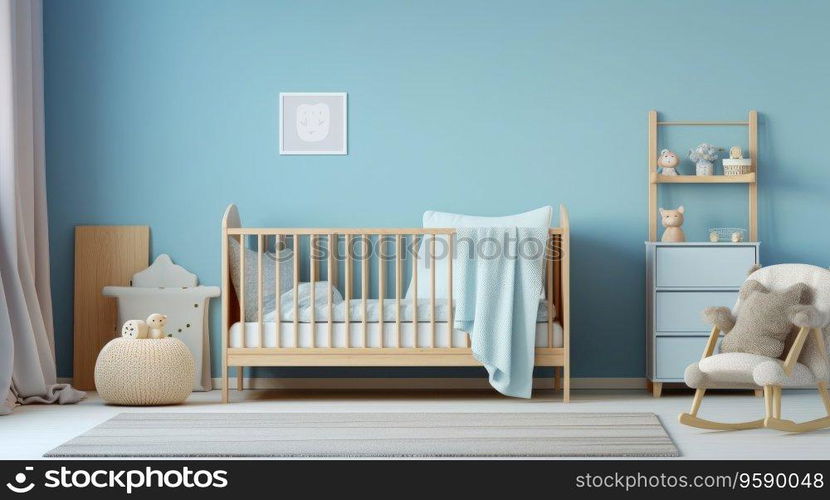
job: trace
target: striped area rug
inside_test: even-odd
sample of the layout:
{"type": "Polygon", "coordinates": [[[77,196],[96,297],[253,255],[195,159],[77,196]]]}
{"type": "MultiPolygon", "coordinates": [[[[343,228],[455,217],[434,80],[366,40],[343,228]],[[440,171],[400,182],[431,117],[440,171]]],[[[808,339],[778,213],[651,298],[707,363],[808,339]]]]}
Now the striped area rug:
{"type": "Polygon", "coordinates": [[[656,415],[650,413],[255,413],[183,413],[122,413],[47,453],[45,457],[671,457],[680,455],[656,415]]]}

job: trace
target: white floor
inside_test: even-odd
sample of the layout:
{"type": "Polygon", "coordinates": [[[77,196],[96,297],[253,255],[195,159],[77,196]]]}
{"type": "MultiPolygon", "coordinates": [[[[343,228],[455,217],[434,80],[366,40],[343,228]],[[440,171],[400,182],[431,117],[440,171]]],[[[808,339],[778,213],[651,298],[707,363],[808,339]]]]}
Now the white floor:
{"type": "MultiPolygon", "coordinates": [[[[47,451],[121,412],[363,412],[367,411],[398,412],[655,412],[682,453],[681,459],[830,459],[830,430],[797,435],[762,429],[736,432],[715,432],[684,427],[677,422],[678,412],[687,411],[692,395],[687,391],[665,391],[663,398],[655,399],[644,391],[608,391],[588,390],[574,391],[572,403],[563,404],[559,395],[549,391],[535,391],[533,400],[519,400],[502,397],[489,391],[347,391],[283,391],[249,390],[241,394],[231,391],[233,404],[221,405],[219,392],[194,393],[185,404],[179,406],[135,408],[107,406],[93,393],[82,403],[75,405],[35,405],[17,408],[12,415],[0,417],[0,459],[39,459],[47,451]]],[[[705,398],[700,417],[738,421],[756,419],[763,415],[763,399],[754,397],[748,392],[720,393],[705,398]]],[[[790,391],[784,393],[783,406],[784,419],[807,420],[824,416],[824,409],[816,391],[790,391]]]]}

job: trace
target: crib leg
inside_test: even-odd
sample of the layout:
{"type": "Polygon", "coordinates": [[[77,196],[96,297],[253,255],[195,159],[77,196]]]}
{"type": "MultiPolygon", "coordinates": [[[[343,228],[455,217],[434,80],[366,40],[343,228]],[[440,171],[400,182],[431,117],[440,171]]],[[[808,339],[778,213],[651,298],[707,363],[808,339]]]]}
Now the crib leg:
{"type": "Polygon", "coordinates": [[[223,361],[222,370],[222,379],[221,398],[221,402],[226,405],[229,401],[229,382],[228,369],[227,364],[223,361]]]}
{"type": "Polygon", "coordinates": [[[558,392],[561,388],[561,378],[560,369],[559,367],[555,367],[553,368],[554,372],[554,390],[558,392]]]}
{"type": "Polygon", "coordinates": [[[568,403],[570,400],[570,369],[567,364],[562,368],[563,388],[563,402],[568,403]]]}
{"type": "Polygon", "coordinates": [[[238,391],[242,391],[243,390],[243,386],[244,380],[243,381],[244,373],[244,367],[240,366],[236,368],[237,378],[237,386],[236,390],[238,391]]]}

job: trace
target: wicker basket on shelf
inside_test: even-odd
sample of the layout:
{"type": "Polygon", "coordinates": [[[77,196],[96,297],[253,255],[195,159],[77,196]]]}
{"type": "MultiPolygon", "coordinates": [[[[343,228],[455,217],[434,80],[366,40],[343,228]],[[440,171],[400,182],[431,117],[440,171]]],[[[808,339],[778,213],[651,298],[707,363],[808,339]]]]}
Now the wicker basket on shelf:
{"type": "Polygon", "coordinates": [[[751,159],[741,158],[737,159],[722,159],[724,175],[730,176],[747,174],[751,172],[751,159]]]}

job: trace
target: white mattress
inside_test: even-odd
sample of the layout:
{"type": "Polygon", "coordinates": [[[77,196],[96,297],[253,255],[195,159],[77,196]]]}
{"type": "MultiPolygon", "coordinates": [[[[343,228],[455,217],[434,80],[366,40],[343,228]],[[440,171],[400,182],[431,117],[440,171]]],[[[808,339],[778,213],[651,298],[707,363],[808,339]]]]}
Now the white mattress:
{"type": "MultiPolygon", "coordinates": [[[[314,324],[314,343],[312,346],[312,323],[298,323],[299,346],[295,345],[294,322],[279,322],[280,347],[328,347],[328,322],[314,324]]],[[[249,347],[260,347],[259,322],[244,322],[244,344],[243,340],[243,325],[237,321],[230,329],[230,348],[249,347]]],[[[346,341],[347,323],[332,323],[333,347],[363,347],[363,323],[349,323],[348,345],[346,341]]],[[[429,322],[417,323],[417,346],[415,342],[415,327],[413,323],[401,323],[401,336],[400,347],[430,347],[432,330],[429,322]]],[[[397,347],[397,331],[395,322],[387,322],[383,324],[383,347],[397,347]]],[[[264,347],[277,347],[276,337],[278,324],[273,322],[263,322],[264,347]]],[[[380,331],[381,323],[367,322],[367,347],[379,347],[380,331]]],[[[436,322],[436,347],[448,347],[448,322],[436,322]]],[[[536,347],[548,347],[548,338],[547,323],[536,322],[536,347]]],[[[560,323],[553,322],[553,347],[563,347],[563,332],[560,323]]],[[[466,333],[455,329],[452,334],[452,347],[466,347],[466,333]]]]}

